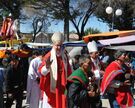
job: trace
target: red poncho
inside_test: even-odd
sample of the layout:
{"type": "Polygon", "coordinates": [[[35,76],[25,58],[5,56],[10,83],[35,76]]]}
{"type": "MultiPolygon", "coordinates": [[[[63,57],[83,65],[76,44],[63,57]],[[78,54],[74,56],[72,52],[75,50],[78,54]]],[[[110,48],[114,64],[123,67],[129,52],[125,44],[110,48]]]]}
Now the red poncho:
{"type": "MultiPolygon", "coordinates": [[[[101,83],[101,91],[102,95],[105,93],[108,87],[112,80],[113,80],[118,76],[121,74],[123,74],[121,66],[115,61],[111,63],[106,69],[103,79],[101,83]]],[[[115,89],[115,96],[118,103],[122,108],[130,107],[133,106],[133,100],[130,89],[128,86],[120,86],[119,88],[115,89]]]]}

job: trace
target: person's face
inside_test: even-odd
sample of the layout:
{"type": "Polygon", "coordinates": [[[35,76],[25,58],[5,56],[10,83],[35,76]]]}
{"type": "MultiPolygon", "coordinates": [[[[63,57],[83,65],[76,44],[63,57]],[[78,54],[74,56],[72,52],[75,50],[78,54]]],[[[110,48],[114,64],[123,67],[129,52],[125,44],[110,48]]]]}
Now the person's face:
{"type": "Polygon", "coordinates": [[[125,61],[128,62],[130,62],[130,58],[128,54],[125,56],[125,61]]]}
{"type": "Polygon", "coordinates": [[[98,51],[90,53],[90,57],[94,58],[92,59],[97,59],[99,55],[99,52],[98,51]]]}
{"type": "Polygon", "coordinates": [[[55,45],[53,46],[56,51],[56,52],[60,52],[60,51],[62,47],[62,43],[55,43],[57,44],[53,44],[55,45]]]}
{"type": "Polygon", "coordinates": [[[85,63],[83,65],[83,69],[86,71],[84,72],[88,72],[90,67],[91,60],[90,59],[86,59],[85,63]]]}
{"type": "Polygon", "coordinates": [[[121,62],[125,62],[126,58],[126,54],[123,54],[118,58],[121,62]]]}

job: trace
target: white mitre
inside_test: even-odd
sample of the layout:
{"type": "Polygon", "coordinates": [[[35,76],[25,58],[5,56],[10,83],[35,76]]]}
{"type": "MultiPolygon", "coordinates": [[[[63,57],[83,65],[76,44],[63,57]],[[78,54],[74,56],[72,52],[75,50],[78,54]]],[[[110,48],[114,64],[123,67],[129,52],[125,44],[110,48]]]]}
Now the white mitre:
{"type": "Polygon", "coordinates": [[[97,43],[94,41],[90,42],[87,44],[87,46],[89,53],[93,52],[97,52],[98,50],[97,43]]]}
{"type": "Polygon", "coordinates": [[[60,32],[56,32],[52,35],[51,39],[54,44],[61,43],[65,42],[64,41],[64,35],[60,32]]]}

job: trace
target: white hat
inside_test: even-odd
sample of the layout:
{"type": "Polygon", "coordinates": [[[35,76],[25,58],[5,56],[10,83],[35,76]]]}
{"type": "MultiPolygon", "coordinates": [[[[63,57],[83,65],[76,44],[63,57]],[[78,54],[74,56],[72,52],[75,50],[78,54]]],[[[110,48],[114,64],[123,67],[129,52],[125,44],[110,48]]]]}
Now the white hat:
{"type": "Polygon", "coordinates": [[[97,43],[94,41],[90,42],[87,44],[87,46],[89,53],[98,51],[97,43]]]}
{"type": "Polygon", "coordinates": [[[63,34],[59,32],[55,32],[52,36],[51,39],[53,43],[62,43],[64,40],[64,35],[63,34]]]}

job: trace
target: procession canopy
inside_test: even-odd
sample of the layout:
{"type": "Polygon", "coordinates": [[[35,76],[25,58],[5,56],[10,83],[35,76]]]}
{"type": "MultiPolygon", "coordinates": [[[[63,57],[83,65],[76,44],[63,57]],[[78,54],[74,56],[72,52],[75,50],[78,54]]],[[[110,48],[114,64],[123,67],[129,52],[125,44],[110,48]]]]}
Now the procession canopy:
{"type": "Polygon", "coordinates": [[[6,58],[6,51],[7,50],[3,49],[1,50],[0,51],[0,60],[2,58],[6,58]]]}
{"type": "MultiPolygon", "coordinates": [[[[23,58],[31,56],[30,55],[31,50],[27,50],[17,49],[13,49],[8,51],[12,52],[10,53],[16,55],[18,55],[16,56],[23,58]]],[[[1,50],[0,51],[0,60],[2,58],[6,58],[6,53],[7,49],[3,49],[1,50]]]]}
{"type": "Polygon", "coordinates": [[[29,57],[32,51],[33,50],[35,50],[30,48],[25,44],[22,44],[22,45],[16,48],[17,49],[6,48],[4,47],[0,47],[0,59],[5,58],[6,58],[7,54],[5,53],[10,52],[12,54],[17,55],[17,56],[22,58],[29,57]]]}
{"type": "MultiPolygon", "coordinates": [[[[19,44],[20,42],[18,40],[14,39],[12,40],[13,42],[13,44],[19,44]]],[[[27,39],[22,39],[24,43],[29,42],[31,40],[29,39],[25,38],[27,39]]],[[[0,41],[0,45],[5,44],[7,42],[5,41],[0,41]]],[[[10,39],[7,43],[8,44],[10,44],[10,40],[11,41],[10,39]]]]}
{"type": "Polygon", "coordinates": [[[135,30],[129,30],[125,31],[120,31],[108,32],[96,34],[91,34],[83,37],[83,40],[87,43],[90,41],[88,40],[96,39],[97,39],[97,40],[110,38],[121,37],[127,36],[135,34],[135,30]]]}

